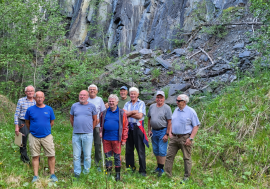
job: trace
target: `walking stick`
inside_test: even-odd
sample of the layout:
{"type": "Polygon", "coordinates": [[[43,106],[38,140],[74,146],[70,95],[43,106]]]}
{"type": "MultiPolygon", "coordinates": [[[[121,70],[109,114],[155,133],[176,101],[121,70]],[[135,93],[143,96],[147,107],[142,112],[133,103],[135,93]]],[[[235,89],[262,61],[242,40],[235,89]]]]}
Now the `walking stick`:
{"type": "Polygon", "coordinates": [[[104,169],[104,155],[103,146],[102,137],[101,139],[101,146],[102,150],[100,151],[102,151],[102,155],[103,165],[103,171],[104,169]]]}

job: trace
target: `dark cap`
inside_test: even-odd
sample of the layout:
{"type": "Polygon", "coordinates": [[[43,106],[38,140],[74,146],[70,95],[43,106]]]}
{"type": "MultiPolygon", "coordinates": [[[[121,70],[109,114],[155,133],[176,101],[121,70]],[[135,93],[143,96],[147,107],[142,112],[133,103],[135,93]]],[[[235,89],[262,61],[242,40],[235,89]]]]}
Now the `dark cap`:
{"type": "Polygon", "coordinates": [[[123,86],[119,89],[121,90],[122,89],[128,90],[129,89],[125,86],[123,86]]]}

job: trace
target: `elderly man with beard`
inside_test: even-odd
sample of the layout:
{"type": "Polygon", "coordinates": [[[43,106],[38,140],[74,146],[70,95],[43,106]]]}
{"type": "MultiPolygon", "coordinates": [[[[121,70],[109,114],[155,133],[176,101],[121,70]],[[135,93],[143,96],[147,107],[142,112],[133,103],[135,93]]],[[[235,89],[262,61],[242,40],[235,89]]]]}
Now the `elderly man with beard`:
{"type": "Polygon", "coordinates": [[[36,101],[36,105],[29,107],[26,112],[25,117],[25,122],[30,132],[29,135],[29,145],[32,158],[32,163],[34,171],[34,176],[32,182],[36,182],[39,179],[38,174],[39,162],[39,158],[41,150],[41,147],[43,147],[45,155],[48,157],[48,162],[51,176],[49,177],[53,182],[57,182],[58,180],[54,173],[55,167],[55,150],[54,146],[53,137],[51,134],[51,128],[54,124],[55,116],[53,110],[50,106],[44,104],[45,96],[43,92],[37,91],[34,96],[36,101]]]}
{"type": "Polygon", "coordinates": [[[100,118],[100,137],[103,138],[103,147],[106,158],[106,166],[108,173],[110,173],[112,169],[112,162],[110,159],[114,154],[114,160],[116,176],[115,178],[117,182],[118,181],[120,180],[121,160],[121,145],[125,145],[127,138],[128,127],[127,126],[128,124],[126,115],[123,109],[121,109],[117,106],[118,104],[118,98],[115,94],[111,94],[108,99],[109,108],[101,113],[100,118]]]}
{"type": "Polygon", "coordinates": [[[86,90],[82,90],[79,94],[79,102],[73,104],[70,111],[70,121],[73,128],[73,134],[72,138],[73,152],[74,174],[75,177],[78,178],[81,172],[81,153],[83,150],[84,158],[84,165],[83,173],[85,174],[89,173],[89,171],[91,167],[91,155],[93,136],[93,131],[97,123],[97,112],[95,106],[91,103],[90,103],[86,100],[90,97],[89,96],[88,92],[86,90]]]}
{"type": "Polygon", "coordinates": [[[154,172],[158,173],[158,177],[162,176],[162,175],[164,171],[164,167],[167,151],[169,132],[171,129],[171,125],[172,113],[171,109],[168,105],[164,103],[165,101],[165,95],[163,91],[158,91],[156,95],[156,103],[151,105],[148,112],[148,134],[150,138],[152,135],[152,144],[154,155],[156,156],[157,162],[157,167],[154,172]],[[152,127],[152,132],[151,130],[152,127]]]}
{"type": "Polygon", "coordinates": [[[170,137],[171,139],[169,143],[168,152],[166,157],[165,168],[165,172],[170,176],[172,176],[172,171],[174,158],[180,148],[183,154],[184,163],[184,167],[185,171],[183,181],[182,179],[181,184],[188,180],[191,173],[192,162],[191,157],[192,146],[192,142],[198,130],[200,123],[195,110],[187,105],[189,101],[189,97],[185,94],[181,94],[176,98],[177,103],[177,107],[173,113],[172,118],[172,125],[170,133],[170,137]]]}
{"type": "Polygon", "coordinates": [[[148,148],[149,147],[146,133],[144,129],[144,117],[146,113],[145,103],[137,97],[139,97],[139,90],[135,87],[131,87],[129,90],[131,101],[127,102],[123,108],[128,118],[129,126],[128,138],[126,144],[126,157],[125,155],[126,162],[126,166],[127,168],[131,168],[134,172],[136,170],[134,158],[134,145],[136,149],[139,157],[139,166],[140,164],[139,172],[142,176],[146,176],[146,169],[145,150],[145,146],[146,144],[148,148]]]}
{"type": "Polygon", "coordinates": [[[27,154],[27,140],[29,132],[29,130],[25,125],[25,114],[28,108],[36,104],[36,101],[34,100],[35,88],[31,85],[30,85],[26,87],[25,90],[26,97],[20,98],[18,101],[15,114],[14,116],[15,132],[18,137],[20,131],[23,135],[22,142],[22,147],[20,147],[20,151],[21,157],[20,157],[23,162],[28,163],[30,162],[30,160],[27,154]]]}

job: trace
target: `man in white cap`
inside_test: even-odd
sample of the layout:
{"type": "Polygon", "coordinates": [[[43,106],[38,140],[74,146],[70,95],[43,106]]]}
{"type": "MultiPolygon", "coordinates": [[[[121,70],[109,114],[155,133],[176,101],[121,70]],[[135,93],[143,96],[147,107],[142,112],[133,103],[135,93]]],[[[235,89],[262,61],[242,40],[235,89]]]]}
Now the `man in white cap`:
{"type": "Polygon", "coordinates": [[[156,98],[156,103],[151,105],[148,112],[148,134],[150,138],[152,135],[152,144],[154,155],[156,156],[157,162],[157,167],[154,172],[158,173],[159,178],[163,173],[164,171],[164,166],[167,153],[167,149],[169,133],[171,126],[172,112],[170,106],[169,106],[163,102],[165,102],[165,95],[163,91],[157,91],[156,98]]]}

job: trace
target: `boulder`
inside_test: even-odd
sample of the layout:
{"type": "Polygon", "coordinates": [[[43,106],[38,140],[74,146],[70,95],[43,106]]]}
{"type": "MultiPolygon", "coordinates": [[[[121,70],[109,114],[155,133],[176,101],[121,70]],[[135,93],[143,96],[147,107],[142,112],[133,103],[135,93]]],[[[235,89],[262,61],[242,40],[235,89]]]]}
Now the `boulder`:
{"type": "Polygon", "coordinates": [[[145,75],[149,75],[151,72],[150,73],[151,69],[147,68],[146,68],[144,72],[145,75]]]}
{"type": "Polygon", "coordinates": [[[201,89],[202,92],[205,93],[212,93],[213,91],[211,87],[209,86],[211,85],[206,85],[208,86],[205,86],[202,88],[201,89]]]}
{"type": "Polygon", "coordinates": [[[171,105],[177,105],[176,101],[177,97],[178,96],[169,96],[165,101],[166,104],[171,105]]]}
{"type": "Polygon", "coordinates": [[[165,68],[168,69],[172,68],[172,66],[169,62],[165,60],[160,57],[156,57],[156,59],[155,60],[165,68]]]}
{"type": "Polygon", "coordinates": [[[196,89],[189,89],[188,91],[190,96],[191,95],[192,97],[192,95],[196,95],[201,94],[201,91],[196,89]]]}
{"type": "Polygon", "coordinates": [[[244,48],[244,42],[240,43],[238,43],[233,46],[233,50],[234,49],[244,48]]]}
{"type": "Polygon", "coordinates": [[[185,53],[187,52],[183,49],[174,49],[174,51],[172,53],[177,55],[180,56],[187,54],[185,53]]]}
{"type": "Polygon", "coordinates": [[[239,53],[239,58],[249,57],[251,53],[251,51],[245,51],[241,53],[239,53]]]}
{"type": "Polygon", "coordinates": [[[132,52],[128,54],[128,58],[131,59],[132,59],[136,58],[140,56],[140,53],[136,51],[134,52],[132,52]]]}
{"type": "Polygon", "coordinates": [[[208,61],[209,57],[208,59],[208,56],[207,56],[203,54],[203,55],[200,56],[200,60],[205,61],[205,62],[208,61]]]}
{"type": "Polygon", "coordinates": [[[147,59],[147,58],[151,58],[152,50],[150,49],[141,49],[139,52],[142,57],[142,58],[147,59]]]}
{"type": "Polygon", "coordinates": [[[186,83],[187,84],[170,84],[162,88],[164,89],[169,87],[169,91],[168,96],[172,96],[179,93],[181,90],[182,92],[186,90],[190,87],[190,84],[186,83]]]}

